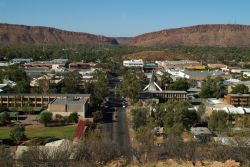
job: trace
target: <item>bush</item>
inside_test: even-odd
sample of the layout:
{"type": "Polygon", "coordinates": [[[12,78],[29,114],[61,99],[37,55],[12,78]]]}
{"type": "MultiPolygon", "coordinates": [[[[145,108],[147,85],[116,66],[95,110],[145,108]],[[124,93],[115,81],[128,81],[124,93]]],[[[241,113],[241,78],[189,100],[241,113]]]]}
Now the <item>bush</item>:
{"type": "Polygon", "coordinates": [[[140,128],[141,126],[145,126],[147,123],[147,111],[144,111],[146,110],[142,108],[140,109],[134,109],[132,110],[133,118],[133,127],[136,129],[140,128]]]}
{"type": "Polygon", "coordinates": [[[74,113],[71,113],[68,118],[68,122],[73,123],[78,123],[78,115],[75,111],[74,113]]]}
{"type": "Polygon", "coordinates": [[[25,133],[25,127],[23,125],[17,124],[19,125],[16,125],[11,128],[10,135],[11,140],[13,140],[13,142],[17,144],[18,143],[26,138],[25,133]]]}
{"type": "Polygon", "coordinates": [[[10,123],[10,116],[7,112],[3,112],[1,116],[0,117],[0,126],[4,126],[10,123]]]}
{"type": "Polygon", "coordinates": [[[212,130],[214,131],[215,130],[221,131],[227,128],[227,126],[228,114],[224,111],[216,111],[218,112],[213,112],[208,122],[208,127],[212,130]]]}
{"type": "Polygon", "coordinates": [[[43,123],[45,127],[46,126],[47,126],[50,121],[51,123],[53,114],[50,112],[42,112],[40,115],[40,120],[39,118],[40,123],[43,123]]]}

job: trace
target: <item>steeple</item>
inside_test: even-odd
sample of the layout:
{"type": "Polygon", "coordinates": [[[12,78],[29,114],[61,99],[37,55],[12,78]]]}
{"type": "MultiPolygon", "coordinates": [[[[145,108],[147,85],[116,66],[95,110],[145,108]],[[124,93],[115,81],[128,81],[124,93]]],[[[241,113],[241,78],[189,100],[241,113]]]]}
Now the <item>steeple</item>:
{"type": "Polygon", "coordinates": [[[162,90],[155,81],[154,71],[152,71],[152,75],[150,79],[149,84],[145,87],[143,91],[162,91],[162,90]]]}

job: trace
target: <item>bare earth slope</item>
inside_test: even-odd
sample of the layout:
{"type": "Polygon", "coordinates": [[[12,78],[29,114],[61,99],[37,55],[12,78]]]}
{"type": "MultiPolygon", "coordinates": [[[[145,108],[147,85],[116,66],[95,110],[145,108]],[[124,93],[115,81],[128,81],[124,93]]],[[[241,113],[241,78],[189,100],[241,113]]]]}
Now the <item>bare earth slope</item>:
{"type": "Polygon", "coordinates": [[[200,25],[188,27],[172,29],[168,29],[156,32],[148,33],[140,35],[134,38],[130,43],[130,45],[145,46],[168,45],[173,45],[196,46],[210,46],[233,47],[237,47],[250,46],[250,26],[246,25],[226,24],[216,24],[212,25],[200,25]]]}
{"type": "Polygon", "coordinates": [[[111,38],[103,36],[99,36],[91,34],[78,32],[73,32],[61,30],[53,28],[36,26],[13,25],[11,24],[1,24],[0,22],[0,43],[11,44],[87,44],[91,45],[98,44],[117,44],[117,41],[113,38],[111,38]]]}

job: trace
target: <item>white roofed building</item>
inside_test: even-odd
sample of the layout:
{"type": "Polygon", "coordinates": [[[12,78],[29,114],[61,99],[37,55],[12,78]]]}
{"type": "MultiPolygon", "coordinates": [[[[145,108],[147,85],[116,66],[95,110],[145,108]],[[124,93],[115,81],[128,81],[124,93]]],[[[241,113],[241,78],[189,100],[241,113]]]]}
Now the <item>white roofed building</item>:
{"type": "Polygon", "coordinates": [[[124,60],[123,62],[123,66],[126,67],[143,67],[144,65],[144,63],[142,59],[137,59],[139,60],[124,60]]]}

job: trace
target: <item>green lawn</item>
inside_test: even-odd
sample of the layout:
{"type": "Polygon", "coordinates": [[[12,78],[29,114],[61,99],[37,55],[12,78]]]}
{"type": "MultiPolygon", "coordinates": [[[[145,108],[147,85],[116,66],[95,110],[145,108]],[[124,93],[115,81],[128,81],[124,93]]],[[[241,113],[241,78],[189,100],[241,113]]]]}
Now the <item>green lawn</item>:
{"type": "MultiPolygon", "coordinates": [[[[28,138],[41,137],[53,137],[61,139],[64,138],[68,139],[72,139],[76,129],[76,126],[70,125],[69,126],[55,127],[46,127],[40,126],[34,127],[30,126],[26,127],[26,135],[28,138]]],[[[10,128],[2,127],[0,127],[0,139],[8,139],[9,137],[10,128]]]]}

